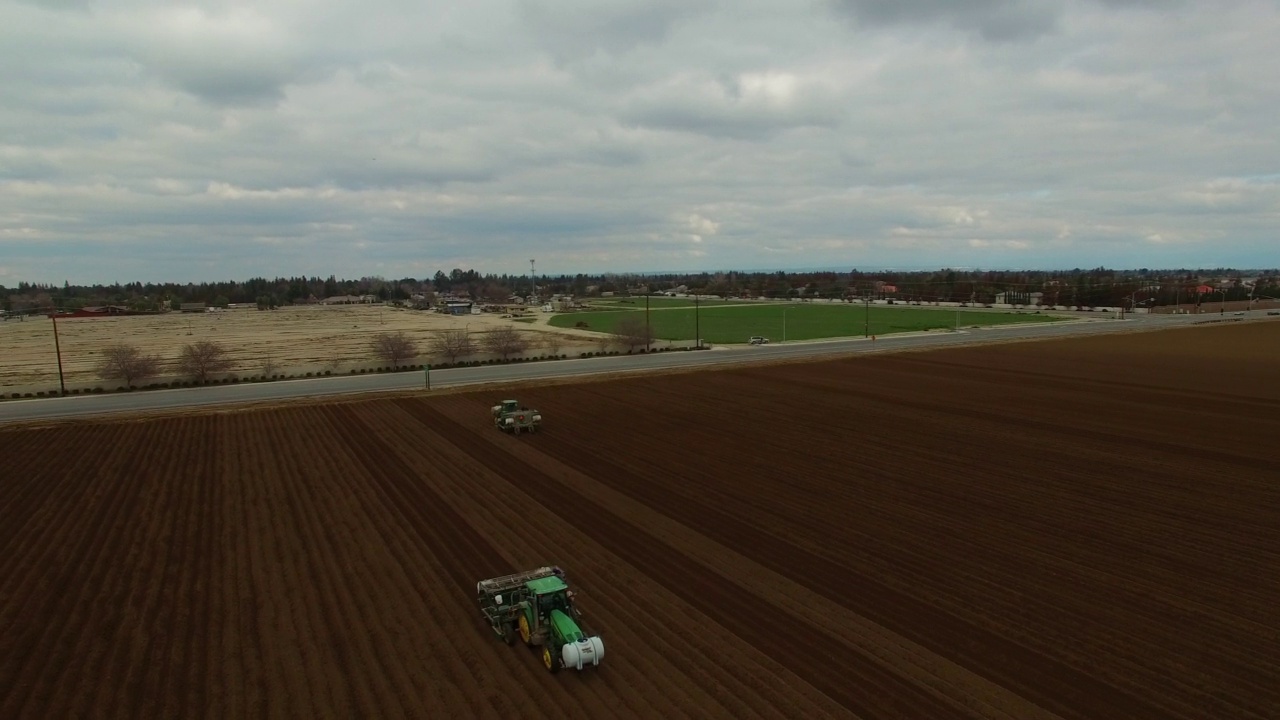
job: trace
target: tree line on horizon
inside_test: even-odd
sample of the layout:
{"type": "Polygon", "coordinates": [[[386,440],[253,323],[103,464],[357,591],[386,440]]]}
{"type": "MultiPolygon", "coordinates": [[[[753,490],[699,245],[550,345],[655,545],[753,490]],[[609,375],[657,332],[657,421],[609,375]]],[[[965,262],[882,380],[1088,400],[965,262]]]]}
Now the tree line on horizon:
{"type": "Polygon", "coordinates": [[[1002,293],[1008,303],[1028,304],[1032,293],[1041,293],[1042,304],[1078,306],[1125,306],[1136,302],[1135,292],[1150,305],[1192,304],[1205,298],[1194,289],[1207,284],[1216,292],[1209,300],[1243,300],[1253,296],[1280,297],[1280,270],[1245,272],[1237,269],[1117,270],[1100,267],[1095,269],[998,271],[941,269],[933,271],[703,272],[698,273],[537,275],[483,274],[473,270],[438,271],[433,277],[389,279],[382,277],[347,279],[300,276],[196,283],[48,284],[22,282],[11,288],[0,285],[0,308],[11,314],[76,310],[87,306],[118,305],[137,312],[176,309],[184,302],[202,302],[215,307],[233,304],[255,304],[261,310],[346,295],[371,296],[380,301],[402,301],[456,294],[484,302],[501,303],[513,295],[525,297],[536,291],[541,298],[552,294],[585,297],[607,293],[638,295],[682,289],[708,296],[787,298],[895,298],[905,301],[958,301],[990,305],[1002,293]]]}

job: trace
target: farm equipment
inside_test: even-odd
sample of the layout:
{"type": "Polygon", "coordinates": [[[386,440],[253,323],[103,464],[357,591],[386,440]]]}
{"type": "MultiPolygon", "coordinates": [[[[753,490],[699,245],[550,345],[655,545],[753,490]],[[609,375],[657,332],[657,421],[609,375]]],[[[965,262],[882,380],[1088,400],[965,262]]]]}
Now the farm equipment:
{"type": "Polygon", "coordinates": [[[541,424],[542,417],[539,411],[521,405],[515,400],[505,400],[491,408],[494,423],[500,430],[513,434],[518,434],[522,432],[537,432],[541,424]]]}
{"type": "Polygon", "coordinates": [[[604,655],[604,645],[600,637],[590,635],[582,622],[582,615],[574,603],[574,595],[568,588],[563,571],[559,567],[545,566],[536,569],[477,582],[477,597],[484,617],[496,635],[510,646],[518,636],[530,648],[541,648],[543,665],[553,674],[564,668],[582,669],[587,666],[598,666],[604,655]]]}

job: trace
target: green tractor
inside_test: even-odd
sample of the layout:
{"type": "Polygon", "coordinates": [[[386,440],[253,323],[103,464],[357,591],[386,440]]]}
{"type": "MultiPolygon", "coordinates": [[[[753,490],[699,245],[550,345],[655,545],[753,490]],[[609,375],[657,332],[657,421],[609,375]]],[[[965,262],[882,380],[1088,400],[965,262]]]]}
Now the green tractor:
{"type": "Polygon", "coordinates": [[[495,426],[506,433],[517,434],[523,432],[537,432],[540,427],[542,418],[540,412],[521,405],[515,400],[503,400],[500,404],[493,406],[491,410],[495,426]]]}
{"type": "Polygon", "coordinates": [[[477,582],[477,597],[484,617],[495,634],[510,646],[518,636],[530,648],[541,648],[542,661],[549,672],[556,673],[562,668],[582,669],[587,666],[598,666],[604,655],[604,646],[600,637],[591,635],[582,624],[582,615],[574,603],[574,594],[569,590],[562,569],[549,566],[510,575],[477,582]]]}

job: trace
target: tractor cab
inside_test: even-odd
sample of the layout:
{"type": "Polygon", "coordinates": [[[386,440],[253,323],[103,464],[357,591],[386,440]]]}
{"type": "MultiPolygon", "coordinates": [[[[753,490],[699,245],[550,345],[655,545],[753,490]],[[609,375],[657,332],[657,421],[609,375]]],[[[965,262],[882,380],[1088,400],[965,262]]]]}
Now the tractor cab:
{"type": "Polygon", "coordinates": [[[567,595],[568,588],[566,584],[560,577],[552,576],[528,581],[526,587],[534,601],[531,608],[535,617],[535,629],[541,629],[547,624],[553,611],[568,612],[570,607],[567,595]]]}
{"type": "Polygon", "coordinates": [[[517,400],[502,400],[498,407],[498,414],[502,414],[511,413],[517,411],[519,407],[517,400]]]}

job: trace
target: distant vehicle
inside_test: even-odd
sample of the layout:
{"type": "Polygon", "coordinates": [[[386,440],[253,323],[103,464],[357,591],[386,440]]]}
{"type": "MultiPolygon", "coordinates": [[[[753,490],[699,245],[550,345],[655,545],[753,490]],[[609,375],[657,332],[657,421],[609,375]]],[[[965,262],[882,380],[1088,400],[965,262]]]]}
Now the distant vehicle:
{"type": "Polygon", "coordinates": [[[769,339],[765,337],[759,336],[752,336],[748,342],[752,345],[760,345],[769,344],[769,339]]]}
{"type": "Polygon", "coordinates": [[[1232,314],[1235,316],[1242,316],[1246,313],[1242,312],[1236,312],[1232,314]]]}
{"type": "Polygon", "coordinates": [[[491,412],[495,426],[504,432],[517,435],[522,432],[535,433],[540,429],[542,418],[540,412],[521,405],[515,400],[503,400],[499,404],[492,406],[491,412]]]}
{"type": "Polygon", "coordinates": [[[1270,316],[1280,316],[1280,311],[1269,311],[1267,314],[1270,316]]]}

